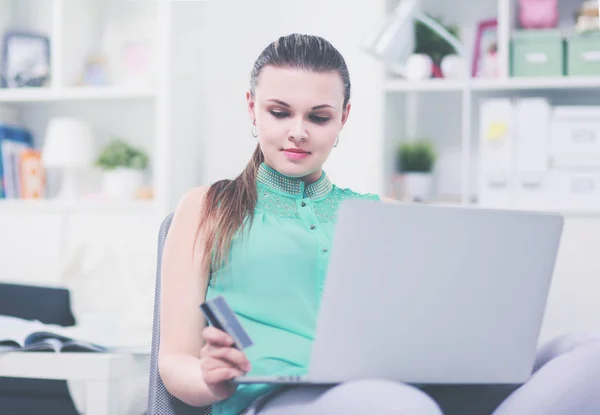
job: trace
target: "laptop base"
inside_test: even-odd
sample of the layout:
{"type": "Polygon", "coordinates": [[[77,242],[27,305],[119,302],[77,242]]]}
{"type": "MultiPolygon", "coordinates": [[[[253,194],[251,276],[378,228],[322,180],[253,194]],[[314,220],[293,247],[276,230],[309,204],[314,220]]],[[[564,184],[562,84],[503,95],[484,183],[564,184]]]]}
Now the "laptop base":
{"type": "Polygon", "coordinates": [[[233,382],[237,384],[282,384],[305,385],[335,385],[342,382],[330,382],[313,380],[305,376],[241,376],[233,379],[233,382]]]}

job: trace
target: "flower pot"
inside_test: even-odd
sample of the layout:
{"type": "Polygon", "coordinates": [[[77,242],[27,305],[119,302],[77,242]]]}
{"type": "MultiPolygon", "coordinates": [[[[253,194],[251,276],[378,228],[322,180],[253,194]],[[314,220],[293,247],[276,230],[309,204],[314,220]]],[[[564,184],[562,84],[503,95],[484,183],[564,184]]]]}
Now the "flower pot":
{"type": "Polygon", "coordinates": [[[408,172],[402,174],[402,183],[404,198],[414,201],[426,201],[431,197],[431,193],[433,178],[433,174],[429,172],[408,172]]]}
{"type": "Polygon", "coordinates": [[[144,175],[141,170],[126,168],[115,168],[117,169],[104,171],[102,174],[102,192],[104,196],[117,199],[130,200],[134,199],[138,190],[142,187],[144,180],[144,175]]]}

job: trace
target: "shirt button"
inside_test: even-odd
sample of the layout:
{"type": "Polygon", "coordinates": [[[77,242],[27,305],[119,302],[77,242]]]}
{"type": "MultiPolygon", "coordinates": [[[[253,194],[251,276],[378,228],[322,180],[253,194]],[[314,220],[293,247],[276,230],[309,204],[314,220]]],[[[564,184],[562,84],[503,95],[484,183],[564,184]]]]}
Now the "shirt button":
{"type": "Polygon", "coordinates": [[[328,248],[326,247],[324,247],[323,250],[323,252],[328,252],[328,248]]]}
{"type": "Polygon", "coordinates": [[[306,205],[305,201],[304,203],[303,201],[301,204],[302,207],[305,207],[306,205]]]}
{"type": "Polygon", "coordinates": [[[313,230],[315,229],[315,225],[310,225],[310,229],[313,230]]]}

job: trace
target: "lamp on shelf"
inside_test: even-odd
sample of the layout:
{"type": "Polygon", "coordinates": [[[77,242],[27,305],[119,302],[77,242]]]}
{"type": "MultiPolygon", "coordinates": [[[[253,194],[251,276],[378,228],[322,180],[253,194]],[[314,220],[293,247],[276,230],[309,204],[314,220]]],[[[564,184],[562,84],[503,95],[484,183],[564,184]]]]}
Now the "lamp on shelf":
{"type": "Polygon", "coordinates": [[[415,35],[414,22],[419,21],[428,27],[449,43],[456,51],[458,56],[463,62],[467,62],[467,52],[463,44],[442,25],[419,10],[417,0],[400,0],[399,4],[391,15],[380,25],[366,37],[363,47],[368,53],[383,61],[391,71],[408,78],[416,78],[411,67],[416,63],[411,58],[415,49],[415,35]]]}
{"type": "Polygon", "coordinates": [[[93,164],[94,155],[94,137],[91,126],[85,122],[74,118],[61,117],[50,120],[46,132],[42,155],[42,160],[45,167],[60,169],[62,174],[60,189],[56,198],[71,200],[79,198],[81,193],[79,180],[82,172],[93,164]]]}

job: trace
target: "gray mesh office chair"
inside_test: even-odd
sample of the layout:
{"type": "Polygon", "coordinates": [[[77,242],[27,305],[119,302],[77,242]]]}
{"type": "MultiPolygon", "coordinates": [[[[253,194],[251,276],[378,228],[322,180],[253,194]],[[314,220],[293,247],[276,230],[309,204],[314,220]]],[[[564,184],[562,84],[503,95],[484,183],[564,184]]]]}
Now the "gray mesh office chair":
{"type": "Polygon", "coordinates": [[[159,233],[156,277],[154,307],[153,328],[150,367],[148,408],[147,415],[211,415],[211,407],[193,407],[186,404],[174,397],[168,392],[161,379],[157,366],[160,335],[160,301],[161,279],[161,267],[163,247],[172,220],[173,214],[169,214],[162,222],[159,233]]]}

